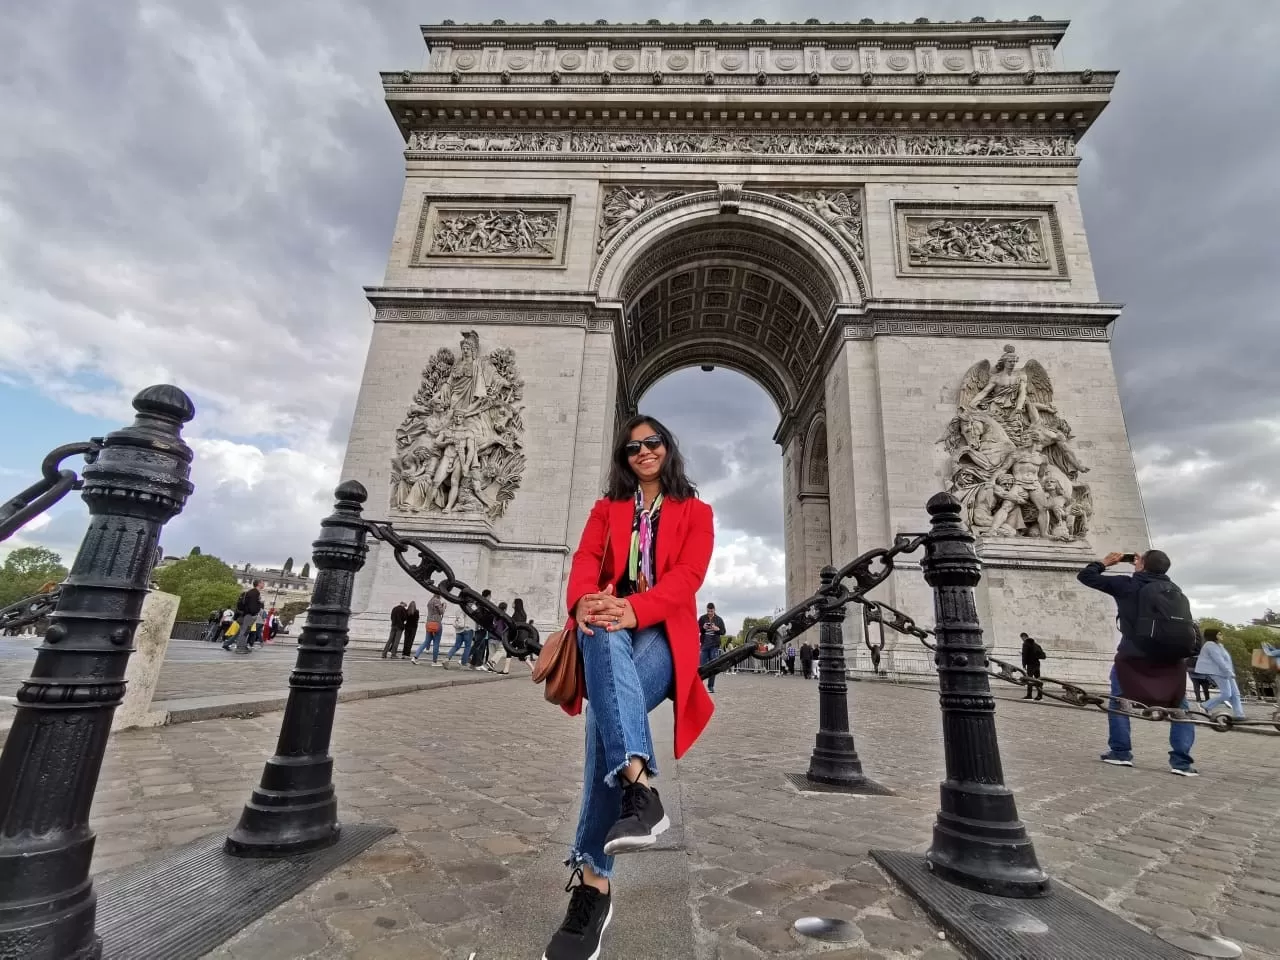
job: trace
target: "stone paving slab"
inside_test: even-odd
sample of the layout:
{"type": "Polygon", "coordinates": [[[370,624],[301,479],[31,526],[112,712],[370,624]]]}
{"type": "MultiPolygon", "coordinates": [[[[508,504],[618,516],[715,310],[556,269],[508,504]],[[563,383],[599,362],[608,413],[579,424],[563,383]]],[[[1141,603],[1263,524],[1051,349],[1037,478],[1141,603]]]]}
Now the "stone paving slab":
{"type": "MultiPolygon", "coordinates": [[[[936,692],[870,682],[852,686],[855,733],[868,774],[896,792],[893,797],[848,797],[798,792],[782,776],[805,770],[817,719],[817,684],[738,674],[718,681],[717,714],[703,739],[677,764],[662,756],[682,804],[684,849],[637,857],[631,894],[619,876],[618,923],[688,923],[697,960],[824,956],[825,960],[949,960],[960,955],[867,857],[870,847],[922,851],[928,844],[943,768],[936,692]],[[838,948],[800,939],[790,922],[805,914],[843,918],[855,925],[860,939],[838,948]],[[654,900],[633,899],[648,883],[654,900]]],[[[581,771],[581,723],[544,703],[534,685],[516,682],[451,688],[339,705],[333,745],[343,820],[390,822],[400,831],[209,954],[216,960],[431,958],[467,960],[496,922],[529,901],[542,911],[505,945],[507,955],[537,956],[564,904],[562,858],[581,771]]],[[[1280,741],[1262,737],[1201,732],[1194,752],[1203,775],[1190,781],[1167,774],[1167,726],[1133,722],[1138,767],[1114,768],[1097,763],[1107,729],[1102,713],[1001,699],[997,713],[1005,768],[1042,862],[1052,875],[1147,929],[1173,922],[1237,940],[1250,960],[1280,957],[1280,835],[1273,818],[1280,805],[1280,741]]],[[[107,871],[232,825],[275,742],[280,716],[192,723],[113,736],[93,813],[99,839],[94,868],[107,871]]],[[[620,938],[607,945],[604,957],[649,957],[620,938]]]]}

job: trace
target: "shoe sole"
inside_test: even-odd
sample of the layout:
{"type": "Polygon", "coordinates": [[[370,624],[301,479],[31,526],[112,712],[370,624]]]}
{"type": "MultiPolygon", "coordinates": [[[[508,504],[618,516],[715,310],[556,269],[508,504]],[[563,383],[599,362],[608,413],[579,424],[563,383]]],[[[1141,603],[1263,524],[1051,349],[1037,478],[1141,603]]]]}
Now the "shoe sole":
{"type": "Polygon", "coordinates": [[[618,838],[605,844],[603,853],[610,855],[632,852],[648,848],[656,844],[658,837],[670,827],[669,818],[664,814],[663,818],[653,827],[649,834],[641,836],[618,838]]]}
{"type": "Polygon", "coordinates": [[[1171,774],[1190,778],[1199,776],[1198,772],[1191,771],[1187,771],[1171,768],[1170,771],[1171,774]]]}
{"type": "Polygon", "coordinates": [[[1127,767],[1133,767],[1132,761],[1126,761],[1111,759],[1104,759],[1101,761],[1109,765],[1127,767]]]}
{"type": "MultiPolygon", "coordinates": [[[[586,960],[597,960],[600,956],[602,948],[604,935],[607,930],[612,917],[612,901],[601,929],[600,936],[600,942],[595,950],[586,960]]],[[[549,960],[544,952],[542,956],[542,960],[549,960]]]]}

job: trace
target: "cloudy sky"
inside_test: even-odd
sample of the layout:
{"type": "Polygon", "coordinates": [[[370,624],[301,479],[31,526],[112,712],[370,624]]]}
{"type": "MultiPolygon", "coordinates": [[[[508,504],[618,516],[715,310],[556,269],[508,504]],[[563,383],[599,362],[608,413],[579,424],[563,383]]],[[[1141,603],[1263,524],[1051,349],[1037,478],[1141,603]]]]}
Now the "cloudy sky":
{"type": "MultiPolygon", "coordinates": [[[[354,0],[120,0],[92,5],[65,0],[5,0],[0,21],[0,354],[0,499],[30,483],[43,453],[59,443],[103,432],[129,417],[128,397],[146,383],[173,381],[192,393],[201,414],[192,428],[198,498],[164,536],[170,553],[198,545],[231,561],[274,562],[305,555],[337,475],[371,324],[360,287],[381,277],[401,189],[402,143],[381,100],[378,70],[422,66],[421,20],[632,20],[635,3],[354,0]]],[[[1272,326],[1280,289],[1277,255],[1280,71],[1275,64],[1280,14],[1264,4],[1181,2],[931,2],[651,2],[645,13],[665,20],[836,19],[867,16],[888,20],[1070,16],[1075,22],[1062,49],[1066,64],[1122,70],[1115,100],[1083,143],[1082,192],[1101,295],[1128,304],[1114,339],[1115,357],[1154,539],[1175,556],[1176,574],[1203,613],[1243,620],[1279,603],[1280,353],[1272,326]]],[[[682,371],[659,384],[644,404],[680,432],[723,525],[711,586],[732,621],[782,603],[780,456],[770,440],[777,414],[762,391],[736,374],[682,371]],[[714,399],[689,417],[691,391],[710,385],[714,399]]],[[[74,500],[8,543],[44,542],[71,555],[83,529],[84,507],[74,500]]]]}

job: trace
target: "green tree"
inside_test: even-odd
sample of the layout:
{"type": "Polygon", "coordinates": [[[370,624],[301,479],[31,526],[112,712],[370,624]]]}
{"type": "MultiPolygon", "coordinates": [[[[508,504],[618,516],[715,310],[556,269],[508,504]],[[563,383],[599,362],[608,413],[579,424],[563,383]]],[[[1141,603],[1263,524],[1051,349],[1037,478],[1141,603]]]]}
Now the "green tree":
{"type": "Polygon", "coordinates": [[[48,585],[61,583],[68,576],[68,570],[62,564],[60,555],[44,547],[32,546],[15,549],[9,553],[0,569],[0,606],[16,602],[39,592],[48,585]]]}
{"type": "Polygon", "coordinates": [[[283,624],[287,626],[292,624],[297,617],[307,610],[310,605],[310,601],[298,600],[294,600],[284,603],[277,612],[277,615],[283,624]]]}
{"type": "Polygon", "coordinates": [[[772,622],[773,617],[748,617],[744,619],[741,630],[737,636],[731,640],[729,646],[737,646],[744,643],[749,632],[754,628],[758,626],[765,626],[772,622]]]}
{"type": "Polygon", "coordinates": [[[187,557],[156,573],[155,582],[160,590],[177,595],[181,600],[178,613],[179,620],[204,620],[212,610],[232,607],[241,591],[233,570],[216,556],[198,554],[187,557]]]}
{"type": "Polygon", "coordinates": [[[192,547],[189,553],[189,557],[197,557],[202,555],[201,549],[198,545],[192,547]]]}
{"type": "Polygon", "coordinates": [[[301,579],[309,579],[310,573],[310,562],[305,562],[302,568],[300,575],[301,579]]]}

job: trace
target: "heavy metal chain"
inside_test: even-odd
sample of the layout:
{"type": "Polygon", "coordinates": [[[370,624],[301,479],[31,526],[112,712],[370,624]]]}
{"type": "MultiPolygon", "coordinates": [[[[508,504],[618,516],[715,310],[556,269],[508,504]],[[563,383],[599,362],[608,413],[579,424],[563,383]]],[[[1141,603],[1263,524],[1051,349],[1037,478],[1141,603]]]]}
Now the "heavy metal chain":
{"type": "Polygon", "coordinates": [[[388,544],[392,548],[397,563],[410,577],[431,594],[460,607],[466,615],[490,635],[500,640],[509,655],[523,660],[540,653],[541,646],[536,628],[530,623],[519,623],[465,582],[456,577],[450,566],[422,538],[400,536],[389,522],[362,520],[362,524],[374,538],[388,544]],[[409,550],[416,553],[416,560],[409,557],[409,550]]]}
{"type": "MultiPolygon", "coordinates": [[[[1280,734],[1280,710],[1273,711],[1271,719],[1237,719],[1229,714],[1211,714],[1202,710],[1155,706],[1150,706],[1136,700],[1091,692],[1077,685],[1048,676],[1032,677],[1021,666],[987,654],[985,666],[990,677],[1034,690],[1047,698],[1075,707],[1096,708],[1104,712],[1157,722],[1184,722],[1207,727],[1222,732],[1239,730],[1270,735],[1280,734]]],[[[867,645],[872,651],[873,666],[878,668],[879,652],[884,647],[884,632],[886,628],[918,639],[928,649],[936,652],[937,646],[929,639],[936,636],[934,631],[919,627],[910,616],[880,601],[863,600],[864,608],[864,635],[867,645]],[[870,636],[870,626],[873,622],[880,625],[879,645],[873,643],[870,636]]]]}
{"type": "Polygon", "coordinates": [[[704,679],[724,671],[752,657],[762,660],[770,659],[782,653],[787,642],[809,629],[825,616],[844,609],[850,603],[866,604],[865,594],[885,581],[895,571],[895,558],[918,550],[925,541],[927,535],[903,533],[896,536],[893,546],[867,551],[836,571],[832,580],[807,599],[786,611],[770,622],[752,628],[744,639],[744,643],[700,667],[699,673],[704,679]]]}
{"type": "Polygon", "coordinates": [[[89,441],[63,445],[50,452],[41,463],[42,478],[0,506],[0,541],[5,540],[31,520],[55,504],[72,491],[82,488],[84,482],[75,471],[62,467],[62,461],[73,456],[82,455],[86,463],[94,463],[104,443],[103,438],[94,438],[89,441]]]}
{"type": "Polygon", "coordinates": [[[34,623],[50,615],[56,607],[61,594],[60,585],[45,593],[34,595],[0,609],[0,635],[34,623]]]}

